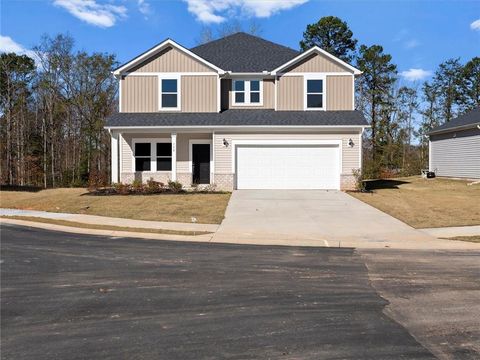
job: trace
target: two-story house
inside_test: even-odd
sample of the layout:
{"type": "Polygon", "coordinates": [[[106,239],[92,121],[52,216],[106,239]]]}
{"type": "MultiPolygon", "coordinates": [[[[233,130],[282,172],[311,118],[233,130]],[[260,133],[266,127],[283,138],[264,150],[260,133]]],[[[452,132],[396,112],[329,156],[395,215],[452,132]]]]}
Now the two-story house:
{"type": "Polygon", "coordinates": [[[354,81],[361,71],[317,47],[302,53],[242,32],[189,49],[169,39],[164,41],[116,69],[113,74],[119,79],[119,112],[108,119],[106,127],[111,134],[112,182],[154,179],[160,181],[176,180],[187,186],[191,184],[216,184],[218,189],[348,189],[355,185],[351,170],[361,168],[362,150],[362,132],[368,125],[362,114],[354,109],[354,81]]]}

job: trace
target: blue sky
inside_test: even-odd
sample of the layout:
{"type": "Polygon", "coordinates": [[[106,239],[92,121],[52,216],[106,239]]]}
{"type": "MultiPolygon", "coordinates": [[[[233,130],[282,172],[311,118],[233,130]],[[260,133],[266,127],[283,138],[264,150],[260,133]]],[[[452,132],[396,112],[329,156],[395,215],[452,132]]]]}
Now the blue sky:
{"type": "Polygon", "coordinates": [[[393,1],[384,0],[370,1],[268,0],[42,0],[2,0],[0,12],[0,51],[26,52],[39,41],[43,33],[51,35],[67,32],[75,38],[77,48],[91,52],[96,51],[115,53],[121,64],[168,37],[187,47],[195,46],[202,27],[209,26],[214,30],[230,19],[241,22],[247,29],[253,18],[260,26],[262,37],[297,49],[306,25],[318,21],[322,16],[334,15],[346,20],[360,44],[378,44],[383,46],[386,52],[391,54],[400,72],[404,72],[403,81],[421,81],[427,78],[440,62],[452,57],[460,57],[463,62],[480,55],[480,1],[415,1],[411,0],[393,1]]]}

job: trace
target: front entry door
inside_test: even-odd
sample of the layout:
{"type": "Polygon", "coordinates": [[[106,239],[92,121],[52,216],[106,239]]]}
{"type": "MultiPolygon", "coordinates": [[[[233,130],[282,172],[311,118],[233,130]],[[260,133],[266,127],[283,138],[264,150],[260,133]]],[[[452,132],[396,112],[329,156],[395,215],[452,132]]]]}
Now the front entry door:
{"type": "Polygon", "coordinates": [[[193,184],[210,184],[210,144],[192,144],[192,150],[193,184]]]}

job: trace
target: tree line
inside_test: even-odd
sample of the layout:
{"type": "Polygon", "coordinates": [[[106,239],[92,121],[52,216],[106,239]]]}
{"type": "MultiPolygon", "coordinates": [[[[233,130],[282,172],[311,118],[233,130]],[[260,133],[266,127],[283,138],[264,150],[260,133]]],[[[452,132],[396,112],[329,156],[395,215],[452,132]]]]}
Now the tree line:
{"type": "Polygon", "coordinates": [[[117,83],[110,72],[117,63],[114,55],[99,53],[88,54],[84,51],[73,52],[74,41],[69,35],[58,35],[53,38],[44,35],[39,45],[34,47],[32,56],[4,53],[0,54],[0,104],[1,124],[0,128],[1,140],[1,183],[12,185],[30,185],[47,187],[70,186],[83,186],[90,182],[106,183],[109,179],[110,163],[109,136],[103,128],[106,117],[116,110],[117,83]]]}
{"type": "MultiPolygon", "coordinates": [[[[110,142],[108,133],[104,129],[105,118],[117,110],[117,82],[110,72],[118,65],[115,55],[104,53],[89,53],[75,50],[73,37],[61,34],[54,37],[44,36],[33,50],[33,56],[4,53],[0,55],[0,120],[1,184],[30,185],[47,187],[99,185],[108,183],[110,168],[110,142]]],[[[364,172],[366,177],[376,177],[391,174],[405,175],[416,174],[428,163],[428,141],[425,135],[430,129],[480,105],[480,57],[475,57],[462,64],[459,58],[449,59],[440,64],[431,79],[418,86],[402,85],[398,70],[391,55],[386,53],[381,45],[359,45],[347,23],[336,17],[329,16],[307,26],[299,47],[304,51],[316,45],[360,69],[364,73],[356,80],[356,108],[362,111],[371,126],[364,138],[364,172]]],[[[234,26],[223,26],[218,36],[241,30],[239,23],[234,26]]],[[[215,39],[213,32],[203,29],[201,35],[203,41],[215,39]]],[[[261,30],[256,22],[248,30],[258,35],[261,30]]]]}

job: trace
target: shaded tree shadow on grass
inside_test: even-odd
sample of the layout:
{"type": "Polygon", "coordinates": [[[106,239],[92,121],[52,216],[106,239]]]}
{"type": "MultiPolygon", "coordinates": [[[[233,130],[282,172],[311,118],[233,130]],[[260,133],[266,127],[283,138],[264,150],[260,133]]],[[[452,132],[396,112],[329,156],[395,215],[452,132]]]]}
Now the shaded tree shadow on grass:
{"type": "Polygon", "coordinates": [[[379,179],[375,180],[368,180],[364,181],[365,185],[366,191],[370,191],[384,189],[398,189],[400,184],[401,185],[410,183],[408,181],[404,181],[391,179],[379,179]]]}
{"type": "Polygon", "coordinates": [[[45,189],[42,187],[22,185],[0,185],[0,191],[7,191],[26,192],[38,192],[45,189]]]}

